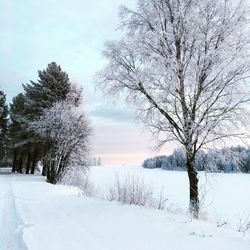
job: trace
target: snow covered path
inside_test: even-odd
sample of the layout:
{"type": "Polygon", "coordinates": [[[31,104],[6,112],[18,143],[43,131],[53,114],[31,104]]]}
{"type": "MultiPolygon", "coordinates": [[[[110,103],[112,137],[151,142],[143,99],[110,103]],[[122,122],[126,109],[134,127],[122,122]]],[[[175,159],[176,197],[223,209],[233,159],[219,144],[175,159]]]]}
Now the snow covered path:
{"type": "Polygon", "coordinates": [[[12,176],[7,173],[3,173],[5,174],[0,176],[0,207],[1,205],[0,214],[0,250],[23,250],[27,249],[23,240],[22,235],[22,223],[16,211],[15,200],[13,193],[12,184],[11,185],[12,176]]]}
{"type": "Polygon", "coordinates": [[[40,176],[11,175],[6,177],[0,175],[1,201],[0,206],[1,212],[0,233],[1,231],[0,249],[21,250],[115,250],[191,250],[224,250],[250,250],[250,238],[247,234],[244,238],[241,233],[223,228],[203,221],[190,221],[189,217],[171,214],[167,212],[131,206],[122,206],[115,203],[92,199],[79,195],[78,189],[60,185],[50,185],[40,176]]]}

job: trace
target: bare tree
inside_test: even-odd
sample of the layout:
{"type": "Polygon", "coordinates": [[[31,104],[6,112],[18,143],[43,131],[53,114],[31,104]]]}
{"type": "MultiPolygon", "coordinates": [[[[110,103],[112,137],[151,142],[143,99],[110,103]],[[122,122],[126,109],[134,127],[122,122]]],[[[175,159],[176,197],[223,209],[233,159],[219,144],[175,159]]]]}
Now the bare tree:
{"type": "Polygon", "coordinates": [[[128,101],[133,103],[143,121],[150,126],[154,133],[164,137],[160,145],[173,140],[180,142],[184,146],[187,158],[187,167],[190,186],[190,210],[194,216],[198,217],[199,206],[197,173],[195,165],[195,156],[200,148],[213,141],[231,136],[241,136],[242,133],[231,130],[232,126],[237,128],[241,127],[242,116],[245,105],[249,100],[249,94],[246,84],[249,71],[249,42],[247,38],[247,9],[243,1],[222,0],[139,0],[136,10],[131,10],[125,7],[121,7],[121,27],[125,33],[124,38],[119,41],[107,42],[104,55],[108,60],[107,66],[99,73],[100,81],[99,85],[107,93],[113,95],[125,94],[128,101]]]}
{"type": "Polygon", "coordinates": [[[66,99],[57,103],[52,107],[45,110],[43,114],[38,121],[32,123],[31,128],[40,136],[46,140],[47,144],[47,149],[43,159],[43,167],[46,167],[47,177],[47,181],[54,184],[58,182],[65,172],[67,170],[71,169],[86,170],[88,162],[89,137],[91,133],[91,129],[89,121],[81,106],[79,106],[81,94],[78,93],[74,88],[68,95],[66,99]]]}

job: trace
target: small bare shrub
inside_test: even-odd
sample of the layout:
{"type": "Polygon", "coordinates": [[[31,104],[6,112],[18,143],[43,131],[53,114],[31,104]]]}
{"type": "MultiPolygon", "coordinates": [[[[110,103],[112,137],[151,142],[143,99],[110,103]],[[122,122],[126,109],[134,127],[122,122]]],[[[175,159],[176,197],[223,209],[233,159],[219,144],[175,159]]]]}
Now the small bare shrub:
{"type": "Polygon", "coordinates": [[[140,206],[151,207],[159,209],[164,209],[167,200],[164,196],[162,191],[159,197],[155,199],[152,186],[145,183],[144,178],[133,175],[128,174],[124,176],[116,176],[114,183],[109,186],[107,190],[106,196],[105,198],[110,201],[117,201],[123,203],[121,204],[126,204],[131,205],[131,204],[140,206]]]}
{"type": "Polygon", "coordinates": [[[213,191],[214,193],[214,187],[216,183],[212,173],[208,174],[205,171],[204,176],[205,180],[199,182],[199,195],[200,207],[199,218],[204,219],[208,219],[208,217],[207,208],[211,206],[213,204],[214,200],[212,195],[210,195],[213,191]]]}
{"type": "Polygon", "coordinates": [[[244,236],[250,229],[250,214],[249,214],[245,216],[244,215],[240,216],[239,221],[238,228],[238,232],[242,232],[244,236]]]}
{"type": "Polygon", "coordinates": [[[94,190],[94,188],[92,184],[89,179],[88,175],[88,171],[86,169],[82,169],[72,168],[74,169],[67,170],[62,177],[60,181],[61,184],[73,186],[77,187],[83,192],[81,193],[87,196],[93,196],[94,190]]]}
{"type": "Polygon", "coordinates": [[[168,200],[164,194],[164,190],[162,188],[161,191],[157,199],[156,197],[154,200],[154,206],[152,207],[158,208],[156,209],[162,210],[166,208],[166,205],[168,200]]]}
{"type": "Polygon", "coordinates": [[[205,209],[210,206],[213,202],[213,201],[212,199],[209,203],[207,200],[207,198],[209,191],[209,189],[207,185],[208,185],[206,180],[206,182],[204,183],[199,185],[199,192],[200,208],[200,212],[203,212],[204,214],[205,209]]]}
{"type": "Polygon", "coordinates": [[[119,176],[117,174],[114,183],[110,186],[106,198],[111,201],[115,200],[120,202],[123,204],[132,204],[141,206],[145,206],[151,203],[153,192],[152,187],[145,184],[144,179],[140,179],[137,177],[133,175],[127,175],[122,178],[119,176]]]}

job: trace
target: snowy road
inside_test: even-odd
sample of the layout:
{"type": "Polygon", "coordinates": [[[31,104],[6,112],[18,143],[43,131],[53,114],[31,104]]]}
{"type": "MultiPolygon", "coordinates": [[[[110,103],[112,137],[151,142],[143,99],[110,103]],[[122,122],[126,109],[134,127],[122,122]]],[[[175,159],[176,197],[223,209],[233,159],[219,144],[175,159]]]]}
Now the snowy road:
{"type": "Polygon", "coordinates": [[[12,168],[0,168],[0,175],[8,175],[12,174],[11,169],[12,168]]]}
{"type": "Polygon", "coordinates": [[[13,175],[0,175],[0,250],[124,250],[201,250],[225,250],[249,250],[250,242],[249,234],[243,238],[241,233],[221,227],[217,228],[215,224],[202,221],[191,221],[188,217],[172,214],[167,212],[131,206],[121,206],[116,203],[87,198],[80,195],[78,189],[60,185],[53,185],[46,183],[44,178],[37,176],[13,175]]]}
{"type": "Polygon", "coordinates": [[[0,202],[1,206],[0,215],[0,250],[23,250],[27,249],[23,240],[22,235],[22,223],[17,213],[15,203],[15,198],[13,194],[12,183],[13,177],[5,171],[0,173],[0,202]]]}

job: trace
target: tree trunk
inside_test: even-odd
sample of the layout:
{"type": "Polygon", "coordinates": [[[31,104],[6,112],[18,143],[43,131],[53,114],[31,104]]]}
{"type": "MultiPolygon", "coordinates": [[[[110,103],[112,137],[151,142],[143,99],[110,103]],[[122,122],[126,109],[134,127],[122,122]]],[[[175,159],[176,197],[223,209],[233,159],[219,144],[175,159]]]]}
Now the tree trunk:
{"type": "Polygon", "coordinates": [[[188,152],[187,153],[187,160],[186,164],[188,173],[189,181],[189,188],[190,198],[189,209],[194,218],[198,218],[199,212],[199,205],[198,186],[198,181],[197,172],[195,168],[195,154],[188,152]]]}
{"type": "Polygon", "coordinates": [[[47,158],[46,156],[46,164],[47,178],[47,182],[51,183],[52,184],[56,184],[56,168],[55,168],[57,163],[55,159],[54,158],[55,152],[55,148],[54,150],[52,145],[52,149],[50,146],[49,154],[47,158]]]}
{"type": "Polygon", "coordinates": [[[43,164],[42,173],[43,176],[46,176],[47,174],[47,168],[46,164],[43,164]]]}
{"type": "Polygon", "coordinates": [[[17,150],[18,149],[14,148],[13,157],[12,168],[12,172],[14,172],[18,169],[16,169],[17,161],[17,150]]]}
{"type": "Polygon", "coordinates": [[[47,169],[48,169],[47,165],[47,161],[46,157],[48,150],[48,146],[45,146],[43,157],[42,163],[43,167],[42,170],[42,174],[43,176],[47,176],[47,169]]]}
{"type": "Polygon", "coordinates": [[[35,149],[33,153],[32,160],[31,174],[34,174],[37,161],[37,149],[35,149]]]}
{"type": "Polygon", "coordinates": [[[22,173],[23,161],[23,152],[21,152],[21,156],[18,162],[18,173],[22,173]]]}
{"type": "Polygon", "coordinates": [[[50,167],[48,168],[47,169],[47,182],[51,183],[52,184],[56,184],[56,176],[54,164],[56,163],[52,162],[54,163],[50,163],[50,167]]]}
{"type": "Polygon", "coordinates": [[[29,174],[30,169],[31,157],[31,153],[29,150],[27,162],[26,169],[25,173],[28,174],[29,174]]]}

